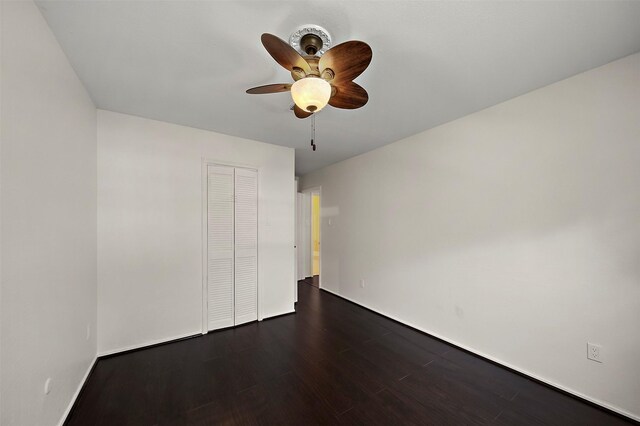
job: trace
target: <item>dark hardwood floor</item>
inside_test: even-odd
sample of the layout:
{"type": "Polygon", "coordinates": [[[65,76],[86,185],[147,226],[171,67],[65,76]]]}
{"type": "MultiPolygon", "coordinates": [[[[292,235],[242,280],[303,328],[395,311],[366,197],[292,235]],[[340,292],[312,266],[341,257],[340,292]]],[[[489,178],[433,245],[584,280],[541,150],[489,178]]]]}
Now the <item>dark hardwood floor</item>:
{"type": "Polygon", "coordinates": [[[614,425],[628,424],[625,420],[549,388],[331,295],[300,281],[297,313],[156,347],[99,360],[66,423],[70,425],[301,425],[324,424],[357,425],[614,425]]]}
{"type": "Polygon", "coordinates": [[[305,283],[317,288],[319,288],[319,275],[313,275],[313,276],[305,278],[304,280],[299,281],[299,285],[301,283],[305,283]]]}

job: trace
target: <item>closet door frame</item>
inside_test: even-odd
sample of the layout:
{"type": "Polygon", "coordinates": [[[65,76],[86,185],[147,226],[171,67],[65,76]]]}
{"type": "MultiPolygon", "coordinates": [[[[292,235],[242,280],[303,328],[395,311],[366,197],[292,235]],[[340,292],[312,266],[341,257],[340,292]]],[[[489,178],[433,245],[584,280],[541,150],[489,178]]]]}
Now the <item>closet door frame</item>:
{"type": "Polygon", "coordinates": [[[262,296],[260,257],[260,231],[261,227],[260,210],[261,168],[255,165],[243,163],[238,163],[202,157],[201,166],[201,178],[202,230],[201,234],[202,248],[202,334],[208,334],[208,240],[207,236],[208,220],[208,166],[216,166],[229,167],[254,170],[257,172],[257,213],[258,215],[257,224],[257,313],[258,321],[263,321],[262,296]]]}

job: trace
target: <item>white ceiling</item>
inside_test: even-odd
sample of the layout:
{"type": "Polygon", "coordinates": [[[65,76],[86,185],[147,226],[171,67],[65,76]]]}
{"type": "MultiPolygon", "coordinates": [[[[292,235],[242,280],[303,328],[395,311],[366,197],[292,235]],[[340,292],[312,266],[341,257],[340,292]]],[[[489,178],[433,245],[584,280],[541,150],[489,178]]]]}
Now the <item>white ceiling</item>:
{"type": "Polygon", "coordinates": [[[99,1],[41,1],[37,3],[98,108],[171,122],[296,148],[296,169],[299,174],[354,156],[616,59],[640,51],[640,1],[498,2],[344,1],[99,1]],[[367,41],[374,51],[371,65],[356,81],[370,92],[369,104],[358,110],[339,110],[328,107],[316,116],[318,152],[309,148],[310,120],[298,120],[292,115],[290,94],[245,95],[246,88],[263,84],[292,81],[290,75],[271,58],[260,43],[260,34],[267,31],[287,40],[294,28],[309,23],[321,25],[331,32],[335,44],[352,39],[367,41]]]}

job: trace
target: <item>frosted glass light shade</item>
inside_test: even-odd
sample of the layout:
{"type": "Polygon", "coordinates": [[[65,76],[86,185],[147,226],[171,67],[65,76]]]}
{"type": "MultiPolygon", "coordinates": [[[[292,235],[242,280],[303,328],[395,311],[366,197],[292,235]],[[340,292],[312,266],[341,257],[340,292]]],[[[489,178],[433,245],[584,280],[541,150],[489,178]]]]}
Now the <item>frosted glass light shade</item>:
{"type": "Polygon", "coordinates": [[[321,78],[313,77],[306,77],[295,82],[291,87],[291,93],[293,100],[298,107],[308,112],[317,112],[326,106],[331,95],[331,86],[328,82],[321,78]]]}

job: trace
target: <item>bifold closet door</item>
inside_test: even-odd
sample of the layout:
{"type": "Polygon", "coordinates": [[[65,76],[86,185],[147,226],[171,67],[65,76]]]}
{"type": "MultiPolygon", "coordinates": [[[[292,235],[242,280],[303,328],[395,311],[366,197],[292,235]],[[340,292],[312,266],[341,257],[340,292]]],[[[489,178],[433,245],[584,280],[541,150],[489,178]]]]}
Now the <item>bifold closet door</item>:
{"type": "Polygon", "coordinates": [[[207,288],[208,298],[207,302],[208,322],[208,329],[212,330],[234,325],[234,188],[234,168],[208,165],[207,209],[207,288]]]}
{"type": "Polygon", "coordinates": [[[257,201],[258,190],[257,171],[253,170],[236,168],[235,173],[235,303],[235,325],[257,320],[257,201]]]}

